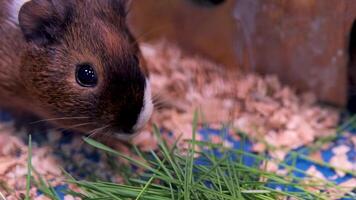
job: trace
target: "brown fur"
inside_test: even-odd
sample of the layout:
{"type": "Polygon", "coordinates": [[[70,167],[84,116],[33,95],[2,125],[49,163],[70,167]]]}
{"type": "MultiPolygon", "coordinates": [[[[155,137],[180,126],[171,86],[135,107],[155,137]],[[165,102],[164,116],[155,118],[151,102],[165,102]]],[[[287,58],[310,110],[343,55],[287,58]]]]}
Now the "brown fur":
{"type": "MultiPolygon", "coordinates": [[[[104,132],[130,132],[142,108],[145,84],[145,79],[148,75],[137,45],[126,25],[125,0],[32,0],[22,7],[19,16],[19,27],[5,21],[10,16],[5,9],[0,11],[0,92],[1,98],[0,103],[5,106],[19,107],[46,118],[79,117],[89,117],[85,119],[61,120],[55,122],[58,126],[69,127],[79,123],[92,122],[92,124],[75,128],[81,131],[88,131],[108,125],[104,132]],[[82,87],[76,83],[75,76],[76,65],[82,63],[92,63],[98,75],[98,85],[93,88],[82,87]]],[[[1,5],[7,5],[11,0],[0,0],[1,5]]]]}

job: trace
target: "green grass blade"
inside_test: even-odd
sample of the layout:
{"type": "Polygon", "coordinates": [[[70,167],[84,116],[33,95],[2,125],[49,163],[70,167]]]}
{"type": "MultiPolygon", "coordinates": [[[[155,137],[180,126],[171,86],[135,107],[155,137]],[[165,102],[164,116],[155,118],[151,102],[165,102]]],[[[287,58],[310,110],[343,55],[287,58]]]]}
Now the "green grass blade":
{"type": "Polygon", "coordinates": [[[30,200],[30,196],[31,180],[32,163],[32,139],[31,135],[29,135],[28,148],[28,159],[27,168],[26,185],[26,193],[25,200],[30,200]]]}

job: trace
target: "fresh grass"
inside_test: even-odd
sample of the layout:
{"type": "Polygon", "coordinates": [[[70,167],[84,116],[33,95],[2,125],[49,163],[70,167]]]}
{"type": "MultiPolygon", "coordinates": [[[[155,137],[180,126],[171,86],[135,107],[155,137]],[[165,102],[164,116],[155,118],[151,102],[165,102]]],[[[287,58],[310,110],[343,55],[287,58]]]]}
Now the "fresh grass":
{"type": "Polygon", "coordinates": [[[30,194],[31,180],[32,164],[32,139],[31,135],[29,135],[28,148],[28,157],[27,161],[28,161],[27,165],[27,169],[26,186],[26,191],[25,200],[30,200],[30,194]]]}
{"type": "MultiPolygon", "coordinates": [[[[313,182],[305,182],[304,178],[296,177],[293,172],[297,172],[311,178],[306,172],[295,167],[297,157],[312,161],[307,157],[292,151],[292,165],[279,160],[270,158],[265,155],[260,155],[244,151],[243,149],[229,149],[220,144],[203,141],[196,141],[197,121],[197,115],[195,115],[193,124],[192,139],[189,143],[189,148],[184,150],[177,148],[176,144],[169,147],[160,136],[161,134],[158,128],[153,129],[158,140],[159,150],[145,153],[134,147],[132,152],[136,155],[137,159],[130,155],[126,155],[88,138],[84,138],[85,142],[94,147],[106,152],[112,156],[121,158],[129,162],[130,166],[142,169],[139,173],[131,167],[123,166],[113,163],[124,177],[124,183],[120,184],[102,181],[84,181],[76,180],[68,175],[68,183],[79,187],[82,192],[68,191],[68,194],[88,200],[125,200],[129,199],[138,200],[233,200],[237,199],[246,200],[269,200],[290,198],[295,199],[331,199],[328,190],[341,191],[345,189],[331,182],[313,177],[313,182]],[[266,171],[264,163],[272,162],[288,171],[285,175],[279,175],[266,171]],[[246,158],[255,160],[250,166],[245,163],[246,158]]],[[[36,185],[44,194],[52,199],[59,200],[58,195],[51,186],[42,179],[36,185]]],[[[317,148],[309,147],[313,150],[317,149],[331,138],[318,142],[317,148]]],[[[335,169],[328,164],[319,162],[319,165],[335,169]]],[[[355,197],[355,193],[349,192],[346,196],[355,197]]],[[[354,172],[346,171],[345,172],[355,176],[354,172]]]]}
{"type": "Polygon", "coordinates": [[[29,135],[28,148],[28,155],[27,166],[26,185],[26,189],[25,200],[31,200],[30,195],[31,183],[34,183],[38,189],[40,191],[46,196],[54,200],[61,200],[58,195],[54,188],[44,180],[44,179],[32,166],[32,139],[31,135],[29,135]],[[36,179],[32,178],[33,173],[39,178],[36,179]]]}
{"type": "Polygon", "coordinates": [[[35,172],[38,178],[38,180],[36,182],[36,186],[38,189],[40,191],[46,196],[53,200],[61,200],[55,189],[47,182],[45,180],[41,175],[36,172],[35,172]]]}
{"type": "MultiPolygon", "coordinates": [[[[222,145],[196,141],[193,137],[188,151],[183,154],[175,147],[169,148],[165,142],[159,139],[159,151],[146,154],[140,152],[136,152],[140,159],[134,159],[93,140],[85,138],[84,140],[90,145],[126,160],[132,164],[145,170],[138,176],[133,170],[132,175],[125,184],[121,184],[99,181],[94,182],[71,180],[69,182],[78,186],[84,191],[80,194],[73,191],[70,194],[86,199],[115,199],[119,200],[123,199],[150,200],[217,200],[240,199],[263,200],[282,199],[286,197],[292,197],[295,199],[329,199],[326,193],[317,192],[308,189],[320,187],[342,189],[334,184],[319,179],[317,183],[309,184],[303,183],[301,178],[296,177],[291,173],[281,176],[268,172],[261,168],[261,162],[269,160],[264,156],[262,156],[240,150],[225,149],[222,145]],[[242,159],[247,157],[252,158],[256,161],[252,166],[247,166],[242,159]],[[194,147],[200,147],[201,151],[196,151],[194,147]],[[220,156],[216,155],[215,151],[219,151],[220,156]]],[[[306,173],[282,162],[278,164],[289,170],[294,170],[304,174],[306,173]]],[[[159,138],[159,133],[156,128],[156,134],[159,138]]]]}

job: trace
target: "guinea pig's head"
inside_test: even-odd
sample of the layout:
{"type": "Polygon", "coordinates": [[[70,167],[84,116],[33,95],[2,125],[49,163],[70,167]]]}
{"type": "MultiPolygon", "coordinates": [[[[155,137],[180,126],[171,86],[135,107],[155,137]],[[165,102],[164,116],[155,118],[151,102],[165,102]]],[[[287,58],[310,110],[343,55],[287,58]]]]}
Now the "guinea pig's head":
{"type": "Polygon", "coordinates": [[[54,120],[57,125],[89,133],[99,132],[122,136],[130,135],[142,127],[150,117],[153,110],[150,87],[148,80],[148,73],[138,47],[126,24],[126,14],[127,0],[32,0],[23,5],[19,13],[19,24],[27,45],[25,52],[22,58],[22,67],[20,76],[24,85],[29,104],[33,109],[45,118],[54,120]]]}

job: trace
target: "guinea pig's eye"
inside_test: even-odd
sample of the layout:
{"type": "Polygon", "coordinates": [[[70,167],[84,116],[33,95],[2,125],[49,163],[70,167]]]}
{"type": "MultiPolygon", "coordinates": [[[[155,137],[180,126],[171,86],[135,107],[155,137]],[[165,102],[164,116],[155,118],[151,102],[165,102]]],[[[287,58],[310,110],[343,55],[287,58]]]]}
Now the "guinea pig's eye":
{"type": "Polygon", "coordinates": [[[78,64],[76,67],[76,80],[78,84],[84,87],[93,87],[97,85],[98,80],[96,72],[90,63],[82,63],[82,64],[78,64]]]}

